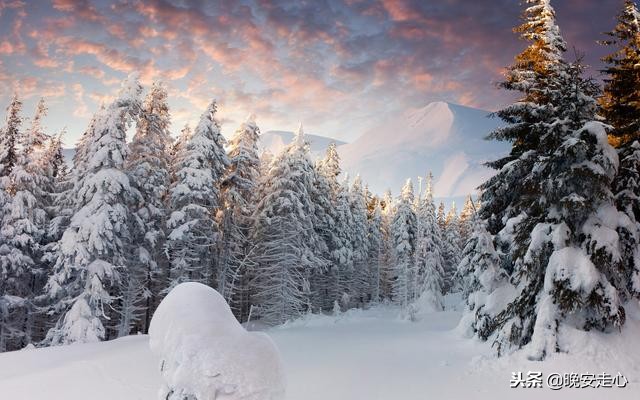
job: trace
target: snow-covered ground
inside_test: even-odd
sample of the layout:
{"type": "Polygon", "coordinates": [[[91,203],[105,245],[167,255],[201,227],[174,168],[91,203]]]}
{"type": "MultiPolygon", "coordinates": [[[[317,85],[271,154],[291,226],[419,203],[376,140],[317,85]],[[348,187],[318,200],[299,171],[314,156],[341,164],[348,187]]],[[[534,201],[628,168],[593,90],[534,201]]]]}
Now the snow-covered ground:
{"type": "MultiPolygon", "coordinates": [[[[387,306],[380,306],[365,311],[354,310],[339,316],[311,316],[268,331],[280,350],[284,361],[288,385],[287,398],[293,400],[344,400],[507,399],[516,396],[526,399],[640,399],[640,326],[638,315],[633,313],[621,335],[613,336],[575,334],[576,355],[557,354],[543,362],[527,361],[524,352],[496,360],[486,344],[461,338],[455,329],[461,314],[454,310],[431,314],[421,322],[410,322],[398,317],[398,309],[387,306]],[[529,371],[541,371],[544,377],[551,373],[621,373],[630,381],[626,388],[564,389],[553,391],[545,387],[541,389],[510,389],[511,373],[519,371],[526,376],[529,371]]],[[[104,343],[20,351],[0,355],[0,399],[114,400],[155,399],[161,383],[157,359],[149,349],[148,336],[138,335],[104,343]]]]}

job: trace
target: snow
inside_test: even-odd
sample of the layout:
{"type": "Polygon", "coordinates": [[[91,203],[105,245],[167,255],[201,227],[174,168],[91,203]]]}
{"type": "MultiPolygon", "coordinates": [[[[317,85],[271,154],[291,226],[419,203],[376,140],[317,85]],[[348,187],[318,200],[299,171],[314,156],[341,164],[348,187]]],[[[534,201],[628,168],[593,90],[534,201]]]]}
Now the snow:
{"type": "Polygon", "coordinates": [[[151,350],[161,359],[160,368],[165,384],[159,397],[179,400],[193,394],[198,400],[214,400],[221,397],[230,400],[276,400],[284,397],[284,377],[282,364],[277,350],[269,337],[259,332],[248,332],[238,323],[224,299],[217,291],[201,283],[190,282],[177,285],[160,304],[152,319],[149,333],[151,350]]]}
{"type": "MultiPolygon", "coordinates": [[[[267,332],[281,352],[287,377],[287,400],[370,400],[479,399],[490,398],[494,400],[511,399],[517,395],[519,399],[602,399],[605,395],[607,400],[638,399],[640,391],[640,346],[633,346],[640,336],[640,308],[637,304],[628,306],[627,321],[620,334],[587,333],[564,326],[561,336],[562,346],[570,349],[570,354],[552,354],[543,362],[529,361],[526,352],[518,352],[497,359],[487,343],[462,338],[454,329],[461,315],[450,306],[459,300],[446,297],[447,311],[432,313],[416,323],[400,318],[398,308],[382,305],[366,310],[353,310],[334,316],[310,315],[267,332]],[[511,373],[519,371],[526,375],[530,371],[541,371],[545,377],[552,373],[608,373],[614,376],[620,371],[630,382],[626,388],[572,389],[510,389],[511,373]]],[[[158,370],[159,358],[149,350],[148,336],[138,335],[103,343],[76,345],[0,354],[0,394],[13,400],[41,399],[45,389],[49,400],[148,400],[155,399],[162,380],[158,370]]],[[[182,308],[182,312],[188,313],[190,308],[182,308]]]]}
{"type": "Polygon", "coordinates": [[[490,142],[483,139],[487,134],[499,126],[500,121],[488,118],[489,112],[444,102],[433,102],[423,107],[414,109],[389,113],[381,124],[375,126],[351,143],[337,147],[343,162],[344,170],[352,174],[360,173],[373,192],[380,194],[389,188],[395,193],[399,192],[407,177],[423,176],[430,169],[439,180],[435,183],[434,197],[461,200],[495,172],[481,165],[486,161],[494,159],[505,154],[508,150],[508,144],[495,141],[490,142]]]}

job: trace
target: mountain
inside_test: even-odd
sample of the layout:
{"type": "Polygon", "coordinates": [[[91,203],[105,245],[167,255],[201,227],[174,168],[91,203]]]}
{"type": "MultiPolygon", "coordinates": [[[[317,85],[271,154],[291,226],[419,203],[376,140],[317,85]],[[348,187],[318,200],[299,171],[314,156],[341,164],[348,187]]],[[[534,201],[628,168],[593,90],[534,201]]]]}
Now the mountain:
{"type": "MultiPolygon", "coordinates": [[[[273,154],[277,154],[279,152],[290,143],[291,143],[294,137],[294,133],[289,131],[270,130],[263,133],[261,135],[259,143],[259,151],[261,152],[267,150],[273,154]]],[[[305,133],[305,138],[310,145],[310,152],[314,158],[322,155],[331,142],[335,142],[337,146],[345,145],[346,142],[322,136],[305,133]]]]}
{"type": "Polygon", "coordinates": [[[443,102],[433,102],[422,108],[409,111],[399,115],[390,115],[382,124],[366,132],[352,143],[342,145],[338,149],[343,161],[343,169],[351,174],[358,173],[374,193],[380,194],[389,189],[397,195],[407,178],[412,178],[417,191],[417,176],[425,176],[429,170],[434,174],[434,195],[441,198],[459,199],[475,191],[475,187],[495,173],[481,164],[507,153],[509,149],[509,144],[484,140],[488,133],[499,126],[499,120],[488,117],[489,112],[459,105],[443,102]]]}
{"type": "MultiPolygon", "coordinates": [[[[313,157],[320,157],[331,142],[336,142],[342,161],[343,170],[351,176],[360,175],[374,193],[381,194],[389,188],[397,196],[407,178],[412,178],[417,191],[417,177],[424,176],[430,170],[434,175],[434,193],[437,198],[460,201],[468,194],[475,192],[475,188],[495,173],[481,164],[508,153],[509,144],[484,140],[488,133],[500,125],[499,120],[487,117],[490,112],[445,102],[433,102],[422,108],[395,115],[390,115],[377,127],[366,132],[353,142],[349,143],[318,135],[305,134],[313,157]]],[[[275,155],[293,140],[294,132],[272,130],[262,133],[259,144],[260,152],[268,150],[275,155]]],[[[65,156],[69,162],[74,154],[74,149],[65,149],[65,156]]]]}

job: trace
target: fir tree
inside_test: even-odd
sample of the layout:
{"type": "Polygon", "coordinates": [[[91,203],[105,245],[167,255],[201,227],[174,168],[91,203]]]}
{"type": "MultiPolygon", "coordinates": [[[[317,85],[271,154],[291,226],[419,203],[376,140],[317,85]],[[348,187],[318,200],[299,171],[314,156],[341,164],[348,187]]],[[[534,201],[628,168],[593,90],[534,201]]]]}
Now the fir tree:
{"type": "MultiPolygon", "coordinates": [[[[487,333],[497,330],[496,347],[500,353],[513,346],[518,347],[530,344],[532,358],[541,359],[551,352],[562,350],[561,341],[558,337],[562,325],[567,324],[586,330],[619,327],[624,323],[624,311],[621,306],[620,277],[620,252],[616,240],[619,221],[626,221],[614,206],[610,186],[615,175],[618,160],[614,149],[608,144],[605,127],[596,117],[598,87],[594,82],[582,77],[584,66],[579,62],[560,65],[558,73],[547,77],[545,92],[553,108],[554,121],[543,125],[534,166],[524,178],[529,192],[520,206],[525,213],[515,222],[515,236],[511,241],[511,280],[518,288],[517,295],[492,321],[487,333]]],[[[487,205],[493,200],[487,196],[487,205]]]]}
{"type": "Polygon", "coordinates": [[[124,170],[124,161],[127,155],[126,130],[132,119],[138,115],[140,108],[140,95],[142,90],[136,75],[132,75],[125,81],[117,98],[107,107],[101,109],[94,117],[87,132],[83,137],[74,165],[76,169],[74,191],[74,212],[70,222],[56,248],[57,258],[46,288],[48,295],[55,300],[52,312],[61,315],[57,323],[47,334],[46,342],[54,345],[78,342],[91,342],[104,339],[106,335],[104,321],[115,316],[109,310],[119,292],[120,272],[127,265],[127,243],[130,239],[129,228],[131,217],[128,206],[136,194],[124,170]]]}
{"type": "Polygon", "coordinates": [[[216,221],[216,214],[221,206],[220,185],[229,162],[227,155],[224,150],[225,138],[221,135],[219,124],[215,117],[217,106],[214,100],[202,115],[198,125],[185,144],[178,146],[174,161],[175,176],[169,191],[169,203],[172,211],[167,224],[169,231],[166,246],[170,262],[170,289],[183,281],[196,281],[213,285],[217,282],[216,269],[214,258],[221,231],[216,221]]]}
{"type": "Polygon", "coordinates": [[[375,196],[369,204],[368,211],[368,233],[367,237],[368,245],[367,265],[369,270],[367,275],[368,281],[368,297],[370,301],[377,302],[381,299],[382,292],[381,283],[385,262],[384,256],[385,248],[383,229],[383,220],[382,209],[379,200],[375,196]]]}
{"type": "Polygon", "coordinates": [[[622,11],[619,15],[617,26],[608,34],[608,40],[601,41],[603,45],[613,48],[613,52],[602,59],[607,65],[603,72],[605,76],[604,94],[600,98],[601,113],[613,128],[609,133],[610,142],[617,147],[620,163],[619,170],[613,185],[616,203],[619,209],[625,212],[634,224],[636,229],[620,230],[624,270],[623,274],[626,284],[625,299],[629,295],[640,296],[640,278],[638,260],[639,254],[637,249],[640,236],[640,144],[639,140],[640,124],[640,72],[638,68],[640,61],[640,14],[634,1],[626,0],[622,11]]]}
{"type": "Polygon", "coordinates": [[[625,0],[623,8],[617,18],[617,24],[611,32],[606,33],[608,38],[600,42],[605,46],[612,48],[613,52],[602,59],[607,66],[601,71],[605,74],[603,96],[599,98],[603,117],[615,128],[608,133],[612,143],[617,148],[625,147],[638,140],[638,132],[640,132],[640,121],[638,117],[640,113],[640,71],[637,67],[640,63],[640,14],[634,0],[625,0]]]}
{"type": "Polygon", "coordinates": [[[391,193],[388,189],[381,200],[381,214],[382,258],[382,262],[380,274],[380,290],[382,299],[391,299],[392,295],[392,282],[394,274],[393,261],[393,241],[391,227],[395,210],[394,200],[391,193]]]}
{"type": "Polygon", "coordinates": [[[417,225],[416,216],[413,210],[414,197],[412,181],[408,179],[402,190],[401,195],[398,201],[396,210],[391,227],[393,242],[393,255],[395,274],[392,287],[393,291],[393,301],[404,308],[408,306],[410,299],[410,280],[415,268],[416,234],[417,225]]]}
{"type": "Polygon", "coordinates": [[[439,227],[442,232],[444,232],[446,225],[446,211],[444,203],[441,201],[439,204],[437,211],[436,219],[439,227]]]}
{"type": "Polygon", "coordinates": [[[475,205],[471,196],[469,195],[466,199],[463,208],[460,213],[459,218],[458,227],[459,229],[460,247],[464,248],[471,235],[473,229],[473,225],[472,220],[475,213],[475,205]]]}
{"type": "Polygon", "coordinates": [[[311,196],[312,187],[314,182],[314,169],[308,155],[308,146],[305,142],[301,125],[294,141],[273,160],[267,179],[262,181],[261,196],[254,214],[255,221],[252,232],[252,239],[257,246],[255,260],[257,264],[255,282],[257,312],[266,323],[277,324],[300,315],[310,307],[310,294],[309,278],[314,272],[324,267],[326,261],[314,253],[321,239],[313,227],[314,206],[311,196]]]}
{"type": "Polygon", "coordinates": [[[455,275],[460,259],[461,249],[459,231],[459,218],[457,214],[456,206],[454,201],[446,217],[444,229],[442,233],[442,254],[444,262],[443,266],[444,274],[443,290],[445,293],[450,292],[454,292],[460,289],[460,282],[457,281],[455,275]]]}
{"type": "Polygon", "coordinates": [[[340,174],[339,157],[337,153],[335,143],[331,143],[328,147],[325,156],[317,161],[314,172],[315,182],[313,189],[312,196],[316,211],[314,217],[314,224],[316,231],[322,240],[322,247],[316,249],[319,254],[328,261],[325,268],[321,271],[317,271],[311,278],[312,302],[314,308],[327,311],[332,309],[338,296],[338,275],[340,266],[339,253],[344,247],[344,236],[339,230],[344,228],[338,226],[338,218],[337,199],[340,188],[337,178],[340,174]]]}
{"type": "Polygon", "coordinates": [[[14,350],[32,342],[33,338],[35,311],[34,299],[43,286],[43,277],[45,272],[41,267],[40,259],[42,255],[47,225],[47,194],[45,190],[46,178],[42,164],[44,145],[47,139],[42,127],[42,120],[46,114],[45,102],[40,99],[30,128],[19,137],[20,143],[15,162],[8,177],[10,182],[8,189],[10,198],[4,203],[0,231],[0,266],[2,273],[0,277],[0,301],[5,305],[2,309],[8,311],[8,315],[2,312],[2,325],[0,335],[0,352],[7,349],[14,350]]]}
{"type": "Polygon", "coordinates": [[[222,225],[223,237],[220,258],[220,273],[218,287],[239,320],[245,320],[248,316],[250,300],[250,294],[249,282],[251,278],[251,270],[250,257],[251,246],[249,239],[252,215],[255,207],[254,199],[259,177],[260,161],[258,155],[258,143],[260,132],[252,115],[236,131],[229,142],[229,150],[228,154],[230,162],[226,177],[223,183],[223,214],[222,225]]]}
{"type": "Polygon", "coordinates": [[[0,177],[7,177],[11,172],[17,160],[17,145],[21,135],[20,131],[23,120],[20,114],[22,110],[22,103],[15,93],[11,102],[7,109],[6,124],[0,133],[0,177]]]}
{"type": "Polygon", "coordinates": [[[170,182],[169,163],[170,165],[169,151],[172,140],[169,133],[170,119],[166,88],[160,83],[154,83],[143,105],[137,125],[137,130],[129,147],[130,153],[125,166],[132,185],[141,194],[130,207],[136,220],[132,234],[132,254],[124,279],[127,290],[122,302],[127,303],[123,309],[127,311],[121,320],[120,335],[127,335],[131,328],[141,320],[140,327],[143,332],[147,332],[153,311],[158,302],[158,295],[167,283],[161,281],[169,263],[165,258],[164,247],[167,213],[165,202],[170,182]]]}
{"type": "Polygon", "coordinates": [[[426,180],[425,195],[418,198],[416,215],[418,223],[416,254],[415,258],[416,266],[416,296],[419,300],[421,310],[427,308],[433,311],[442,310],[443,306],[442,296],[444,281],[444,260],[442,254],[442,240],[440,230],[436,220],[435,205],[433,201],[432,184],[432,176],[430,172],[426,180]]]}
{"type": "Polygon", "coordinates": [[[363,306],[368,300],[369,284],[369,267],[367,263],[369,249],[368,236],[367,213],[367,204],[364,190],[360,176],[358,175],[353,182],[349,192],[350,204],[350,209],[352,220],[351,228],[352,232],[353,260],[354,268],[352,285],[350,294],[355,306],[363,306]]]}
{"type": "Polygon", "coordinates": [[[464,327],[485,341],[492,332],[493,321],[497,314],[502,311],[499,307],[494,307],[505,297],[510,298],[509,292],[515,290],[508,282],[508,274],[500,268],[500,258],[493,245],[493,238],[486,229],[484,222],[475,216],[471,220],[473,228],[471,235],[463,252],[462,259],[458,267],[457,275],[462,279],[462,292],[466,307],[464,316],[461,323],[469,325],[464,327]]]}

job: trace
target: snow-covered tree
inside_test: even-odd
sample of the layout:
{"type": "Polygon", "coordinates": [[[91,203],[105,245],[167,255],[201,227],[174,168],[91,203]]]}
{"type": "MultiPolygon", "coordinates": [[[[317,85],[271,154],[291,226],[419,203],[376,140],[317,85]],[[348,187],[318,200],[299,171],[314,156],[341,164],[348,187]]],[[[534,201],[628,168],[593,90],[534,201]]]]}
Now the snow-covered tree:
{"type": "MultiPolygon", "coordinates": [[[[489,231],[493,234],[499,232],[510,218],[517,218],[521,211],[519,205],[526,196],[527,190],[525,177],[534,166],[541,133],[545,128],[545,123],[550,123],[554,116],[549,94],[546,89],[548,80],[557,75],[564,62],[562,57],[566,47],[555,20],[555,12],[550,4],[550,0],[526,0],[527,7],[523,14],[523,24],[514,29],[528,45],[516,58],[512,66],[508,67],[500,86],[506,90],[518,92],[520,96],[518,101],[496,112],[495,115],[507,123],[504,126],[492,132],[490,137],[496,140],[511,142],[512,146],[510,154],[486,165],[490,167],[502,171],[482,185],[483,197],[482,218],[487,220],[489,231]],[[490,197],[492,201],[484,201],[490,197]]],[[[508,242],[499,245],[508,254],[508,242]]],[[[498,236],[497,241],[503,240],[498,236]]]]}
{"type": "Polygon", "coordinates": [[[298,316],[310,307],[310,295],[309,278],[314,272],[325,267],[326,261],[317,255],[315,251],[321,240],[313,225],[314,206],[311,195],[314,178],[314,170],[308,154],[308,146],[305,142],[301,125],[294,141],[273,160],[267,178],[261,181],[261,196],[254,213],[254,225],[252,231],[252,241],[256,244],[255,259],[256,265],[255,288],[256,294],[255,299],[256,311],[266,323],[277,324],[298,316]]]}
{"type": "Polygon", "coordinates": [[[445,203],[441,201],[439,204],[437,211],[436,218],[439,228],[443,233],[446,225],[446,209],[444,204],[445,203]]]}
{"type": "Polygon", "coordinates": [[[221,133],[219,124],[215,117],[217,106],[214,100],[202,115],[198,125],[185,144],[178,146],[173,167],[175,174],[169,193],[169,203],[172,211],[167,224],[169,230],[166,246],[170,262],[170,288],[184,281],[196,281],[214,285],[217,281],[215,258],[217,245],[220,238],[220,231],[216,218],[216,214],[221,206],[220,185],[230,161],[224,149],[225,140],[221,133]]]}
{"type": "Polygon", "coordinates": [[[455,275],[460,260],[461,248],[459,232],[459,219],[456,208],[455,201],[451,207],[445,218],[444,228],[442,232],[442,249],[444,276],[443,288],[444,292],[454,292],[458,290],[460,285],[456,280],[455,275]]]}
{"type": "MultiPolygon", "coordinates": [[[[615,150],[608,144],[606,129],[596,116],[597,105],[595,99],[599,89],[595,83],[582,77],[583,67],[579,61],[571,64],[561,63],[557,68],[557,73],[546,77],[544,89],[554,118],[548,123],[541,121],[536,132],[540,133],[534,153],[521,157],[535,157],[533,167],[522,179],[528,193],[517,206],[523,212],[516,221],[508,221],[507,226],[515,226],[511,243],[509,269],[511,280],[517,288],[515,296],[496,317],[486,336],[494,331],[499,332],[494,342],[499,352],[529,344],[532,358],[541,359],[551,352],[562,350],[562,341],[559,337],[563,325],[570,325],[583,330],[618,328],[624,323],[619,277],[621,259],[617,229],[631,224],[627,218],[616,210],[610,188],[616,172],[618,160],[615,150]]],[[[495,206],[493,196],[483,196],[483,207],[490,208],[495,206]]]]}
{"type": "Polygon", "coordinates": [[[638,132],[640,132],[640,90],[640,72],[638,68],[640,61],[640,14],[634,0],[625,0],[623,8],[617,18],[617,24],[611,32],[606,33],[607,38],[600,43],[612,49],[612,53],[602,58],[606,65],[602,71],[605,75],[603,95],[599,98],[603,117],[614,127],[609,133],[612,144],[618,148],[628,145],[638,140],[638,132]]]}
{"type": "Polygon", "coordinates": [[[391,227],[391,232],[393,240],[393,257],[395,274],[392,286],[392,291],[393,301],[404,308],[408,306],[410,300],[410,280],[415,270],[416,233],[417,225],[416,215],[413,209],[414,198],[413,185],[409,178],[402,189],[401,195],[398,200],[395,213],[391,227]]]}
{"type": "Polygon", "coordinates": [[[44,148],[47,137],[42,128],[42,121],[47,111],[43,100],[40,99],[30,128],[19,137],[19,145],[15,162],[8,176],[9,180],[8,194],[10,198],[5,203],[0,228],[0,295],[1,309],[8,311],[8,316],[2,311],[2,325],[0,335],[0,352],[7,349],[14,350],[32,342],[33,338],[35,311],[34,298],[42,290],[44,271],[41,267],[40,259],[42,255],[47,225],[47,210],[46,176],[42,163],[44,148]]]}
{"type": "Polygon", "coordinates": [[[125,288],[122,299],[126,313],[121,319],[120,335],[126,335],[134,325],[139,323],[139,327],[143,332],[147,332],[153,311],[159,301],[158,296],[166,284],[161,278],[166,278],[168,263],[165,256],[164,247],[167,215],[166,198],[170,183],[170,149],[172,140],[169,131],[170,119],[166,88],[156,81],[153,85],[144,102],[137,125],[137,130],[129,146],[130,153],[124,166],[133,186],[140,194],[129,207],[136,219],[133,225],[131,254],[123,284],[125,288]]]}
{"type": "Polygon", "coordinates": [[[56,247],[57,258],[46,288],[48,295],[55,301],[52,312],[61,316],[47,335],[46,342],[53,344],[97,341],[105,338],[106,332],[104,321],[115,316],[109,309],[113,305],[120,280],[120,273],[127,265],[127,243],[130,239],[129,227],[131,216],[128,206],[136,194],[124,169],[124,161],[127,155],[126,130],[132,119],[138,115],[140,108],[140,97],[142,89],[136,75],[132,74],[124,83],[116,99],[108,106],[101,109],[94,117],[87,132],[83,137],[74,165],[76,169],[74,191],[74,212],[69,224],[56,247]]]}
{"type": "Polygon", "coordinates": [[[254,198],[257,188],[260,169],[260,161],[258,155],[258,143],[260,132],[255,122],[254,116],[250,116],[236,131],[230,140],[228,154],[230,162],[225,179],[222,185],[223,207],[222,227],[223,239],[221,243],[220,262],[220,270],[218,286],[220,292],[228,303],[236,316],[241,321],[246,320],[249,310],[250,299],[249,282],[251,278],[251,268],[250,257],[251,245],[249,241],[251,219],[254,209],[254,198]]]}
{"type": "Polygon", "coordinates": [[[459,218],[458,224],[460,243],[460,247],[464,248],[471,235],[473,228],[473,219],[475,212],[475,205],[471,196],[469,195],[466,199],[463,207],[460,213],[459,218]]]}
{"type": "Polygon", "coordinates": [[[425,194],[418,197],[416,214],[418,227],[416,245],[415,261],[416,265],[415,286],[416,290],[415,297],[420,298],[420,306],[423,310],[426,306],[432,310],[441,310],[443,306],[442,296],[444,281],[444,260],[442,254],[442,242],[441,233],[436,220],[436,213],[432,189],[432,176],[429,172],[426,181],[425,194]]]}
{"type": "Polygon", "coordinates": [[[351,228],[352,234],[353,260],[354,267],[352,284],[350,296],[354,306],[362,306],[368,301],[369,285],[369,278],[370,272],[367,264],[369,248],[368,237],[367,212],[367,204],[364,190],[360,176],[358,175],[353,182],[349,192],[349,199],[352,222],[351,228]]]}
{"type": "Polygon", "coordinates": [[[337,231],[337,192],[340,188],[337,178],[340,174],[339,157],[337,153],[335,143],[331,143],[327,149],[325,156],[316,162],[314,172],[314,183],[311,195],[315,207],[314,220],[314,227],[321,239],[321,246],[315,251],[328,261],[324,270],[317,271],[310,277],[310,283],[312,294],[312,305],[314,309],[330,311],[338,297],[338,272],[340,265],[339,259],[334,258],[334,250],[343,249],[344,245],[342,241],[345,237],[337,231]]]}
{"type": "Polygon", "coordinates": [[[607,64],[603,72],[605,76],[604,95],[600,97],[601,113],[613,128],[609,133],[610,142],[617,147],[620,163],[619,170],[613,185],[617,207],[626,213],[636,227],[633,231],[624,230],[620,231],[624,272],[620,274],[624,277],[627,293],[622,293],[625,298],[630,294],[640,297],[640,277],[636,272],[640,270],[638,248],[640,236],[640,74],[638,67],[640,60],[640,14],[634,1],[626,0],[623,8],[618,17],[618,23],[602,43],[614,50],[602,60],[607,64]]]}
{"type": "Polygon", "coordinates": [[[482,339],[486,340],[492,332],[496,315],[502,311],[500,302],[510,298],[514,288],[508,281],[508,274],[500,266],[500,258],[493,245],[493,237],[486,229],[484,221],[474,216],[471,221],[473,229],[471,235],[463,252],[463,256],[458,268],[457,274],[462,279],[462,291],[466,306],[465,310],[466,316],[462,318],[466,330],[482,339]]]}
{"type": "Polygon", "coordinates": [[[391,193],[388,189],[384,194],[381,200],[381,214],[382,218],[381,223],[382,249],[382,262],[380,274],[380,294],[382,299],[391,299],[392,295],[392,282],[394,274],[393,259],[393,239],[391,229],[394,213],[395,215],[395,204],[391,193]]]}
{"type": "Polygon", "coordinates": [[[22,103],[15,93],[11,102],[7,109],[6,124],[0,132],[0,177],[5,177],[9,175],[17,160],[17,146],[19,142],[21,125],[22,125],[23,119],[21,115],[22,107],[22,103]]]}
{"type": "Polygon", "coordinates": [[[373,197],[372,201],[369,202],[368,213],[368,233],[367,237],[368,243],[368,252],[366,264],[368,268],[367,279],[368,277],[368,296],[372,302],[376,302],[380,300],[382,294],[381,281],[385,264],[384,254],[385,250],[383,227],[383,217],[381,204],[377,197],[373,197]]]}

